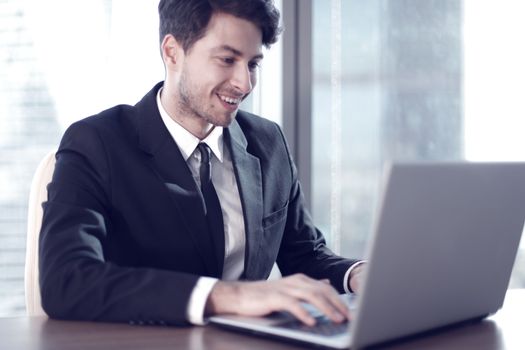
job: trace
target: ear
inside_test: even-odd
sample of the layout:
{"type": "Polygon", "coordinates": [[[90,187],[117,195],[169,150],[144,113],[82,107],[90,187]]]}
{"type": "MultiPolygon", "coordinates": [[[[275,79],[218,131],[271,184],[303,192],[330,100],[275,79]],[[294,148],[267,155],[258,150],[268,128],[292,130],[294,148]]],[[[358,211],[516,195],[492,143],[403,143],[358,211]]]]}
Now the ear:
{"type": "Polygon", "coordinates": [[[167,70],[172,70],[176,69],[180,62],[183,56],[183,50],[181,45],[177,41],[173,35],[167,34],[164,38],[161,44],[161,50],[162,56],[165,66],[167,70]]]}

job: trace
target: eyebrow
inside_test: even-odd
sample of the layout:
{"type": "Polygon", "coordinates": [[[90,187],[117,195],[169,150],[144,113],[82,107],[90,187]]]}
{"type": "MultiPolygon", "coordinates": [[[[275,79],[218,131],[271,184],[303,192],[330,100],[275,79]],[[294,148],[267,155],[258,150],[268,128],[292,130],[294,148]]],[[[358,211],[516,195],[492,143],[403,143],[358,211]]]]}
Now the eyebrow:
{"type": "MultiPolygon", "coordinates": [[[[243,53],[240,51],[228,45],[222,45],[213,49],[212,48],[212,52],[224,51],[228,51],[232,53],[233,55],[238,56],[243,56],[243,53]]],[[[263,59],[264,55],[261,53],[257,55],[256,55],[250,59],[259,59],[259,60],[263,59]]]]}

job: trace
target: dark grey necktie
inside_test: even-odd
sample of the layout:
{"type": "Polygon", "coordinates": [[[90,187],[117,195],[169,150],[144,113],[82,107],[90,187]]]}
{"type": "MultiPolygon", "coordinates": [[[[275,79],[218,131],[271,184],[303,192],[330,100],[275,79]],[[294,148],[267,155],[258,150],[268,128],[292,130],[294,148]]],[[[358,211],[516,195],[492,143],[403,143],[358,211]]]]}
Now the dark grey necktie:
{"type": "Polygon", "coordinates": [[[224,260],[224,228],[222,211],[218,197],[211,178],[211,166],[210,147],[205,143],[199,143],[197,147],[201,154],[201,160],[199,172],[200,178],[201,189],[205,204],[205,209],[206,219],[208,226],[208,230],[212,237],[216,251],[218,261],[220,268],[220,272],[222,275],[222,268],[224,260]]]}

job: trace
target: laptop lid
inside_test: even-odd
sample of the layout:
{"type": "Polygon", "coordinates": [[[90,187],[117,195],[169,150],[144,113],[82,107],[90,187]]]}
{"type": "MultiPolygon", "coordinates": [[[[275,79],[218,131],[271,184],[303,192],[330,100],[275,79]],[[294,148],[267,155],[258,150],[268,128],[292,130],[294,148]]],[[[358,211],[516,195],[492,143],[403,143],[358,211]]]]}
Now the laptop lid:
{"type": "Polygon", "coordinates": [[[495,312],[502,306],[519,244],[525,217],[525,163],[429,163],[425,164],[394,164],[386,175],[383,196],[377,222],[368,252],[369,259],[363,289],[353,327],[353,345],[359,347],[476,318],[480,318],[495,312]]]}
{"type": "Polygon", "coordinates": [[[525,163],[434,163],[394,164],[385,172],[382,199],[376,218],[375,230],[367,251],[368,265],[349,332],[335,336],[308,334],[280,327],[282,320],[274,318],[256,318],[232,316],[211,317],[211,322],[238,329],[334,348],[361,347],[394,339],[474,318],[481,318],[496,311],[502,305],[519,243],[525,217],[525,163]]]}

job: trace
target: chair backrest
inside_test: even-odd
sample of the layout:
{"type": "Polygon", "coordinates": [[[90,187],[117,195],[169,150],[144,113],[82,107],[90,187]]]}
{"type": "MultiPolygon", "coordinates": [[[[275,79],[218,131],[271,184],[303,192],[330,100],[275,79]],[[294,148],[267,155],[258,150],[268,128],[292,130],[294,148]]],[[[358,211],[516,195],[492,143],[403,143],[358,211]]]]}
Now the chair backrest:
{"type": "Polygon", "coordinates": [[[29,316],[37,316],[46,315],[41,306],[41,299],[39,283],[38,255],[39,237],[42,221],[43,214],[42,203],[47,201],[47,186],[51,181],[55,165],[55,151],[51,151],[45,156],[40,163],[33,177],[30,192],[28,207],[27,242],[26,247],[25,272],[24,281],[25,279],[25,293],[26,311],[29,316]]]}

